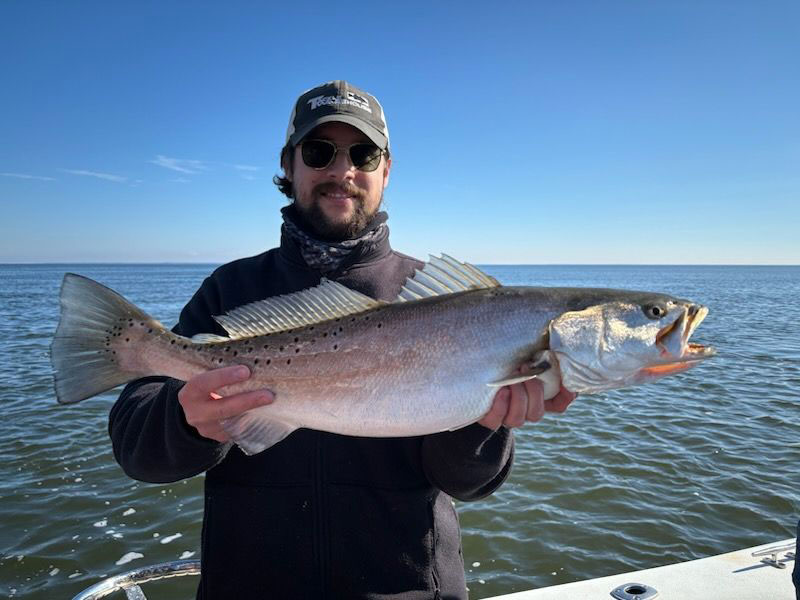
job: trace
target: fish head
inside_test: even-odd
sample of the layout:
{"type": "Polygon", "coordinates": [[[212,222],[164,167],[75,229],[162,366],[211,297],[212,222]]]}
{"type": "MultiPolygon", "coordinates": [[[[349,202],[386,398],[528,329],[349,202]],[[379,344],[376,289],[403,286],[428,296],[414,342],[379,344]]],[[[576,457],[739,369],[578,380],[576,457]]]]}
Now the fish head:
{"type": "Polygon", "coordinates": [[[691,343],[689,339],[694,331],[708,314],[708,309],[701,305],[659,294],[603,301],[578,310],[565,312],[549,324],[549,347],[556,355],[562,375],[562,385],[575,392],[593,392],[649,382],[671,374],[687,370],[715,353],[713,348],[691,343]]]}

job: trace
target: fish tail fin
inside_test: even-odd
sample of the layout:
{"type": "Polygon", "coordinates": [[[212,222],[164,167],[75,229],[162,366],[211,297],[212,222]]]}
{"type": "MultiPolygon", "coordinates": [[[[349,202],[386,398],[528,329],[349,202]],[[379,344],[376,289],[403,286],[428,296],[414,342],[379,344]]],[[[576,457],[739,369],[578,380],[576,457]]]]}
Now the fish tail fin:
{"type": "Polygon", "coordinates": [[[139,374],[124,370],[120,365],[120,357],[114,349],[114,339],[128,322],[147,322],[154,327],[164,328],[140,309],[112,290],[84,276],[67,273],[63,280],[60,295],[61,315],[50,349],[50,357],[54,373],[55,389],[58,402],[64,404],[75,403],[135,379],[139,374]]]}

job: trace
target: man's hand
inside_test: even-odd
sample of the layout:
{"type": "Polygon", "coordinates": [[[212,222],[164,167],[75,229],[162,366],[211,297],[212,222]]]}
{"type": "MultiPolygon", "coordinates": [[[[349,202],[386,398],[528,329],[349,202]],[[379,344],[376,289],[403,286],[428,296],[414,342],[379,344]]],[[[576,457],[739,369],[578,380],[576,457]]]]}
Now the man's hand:
{"type": "Polygon", "coordinates": [[[501,388],[495,396],[491,409],[478,423],[492,430],[496,430],[502,425],[511,428],[519,427],[528,422],[535,422],[540,420],[546,412],[552,412],[563,413],[577,395],[562,386],[557,395],[548,400],[543,400],[543,390],[541,382],[535,379],[501,388]]]}
{"type": "Polygon", "coordinates": [[[259,390],[224,396],[216,393],[226,386],[244,381],[250,377],[250,370],[245,366],[230,366],[204,372],[188,380],[178,394],[178,399],[184,411],[187,423],[196,429],[201,436],[221,442],[229,441],[229,437],[221,427],[220,421],[240,414],[250,409],[271,403],[274,399],[273,394],[266,390],[259,390]]]}

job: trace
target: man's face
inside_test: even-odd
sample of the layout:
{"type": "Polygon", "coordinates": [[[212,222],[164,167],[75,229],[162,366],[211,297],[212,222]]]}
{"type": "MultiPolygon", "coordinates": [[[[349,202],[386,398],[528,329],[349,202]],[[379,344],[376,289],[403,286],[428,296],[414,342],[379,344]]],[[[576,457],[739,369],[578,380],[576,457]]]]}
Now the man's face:
{"type": "Polygon", "coordinates": [[[346,148],[355,143],[370,143],[369,138],[352,126],[337,122],[322,124],[307,135],[305,139],[321,139],[331,141],[340,148],[333,162],[326,169],[318,170],[306,166],[301,155],[300,144],[295,149],[293,169],[286,169],[286,176],[293,183],[295,208],[315,234],[322,239],[337,241],[352,237],[363,229],[379,209],[384,190],[388,183],[391,160],[383,156],[377,169],[367,172],[356,169],[351,163],[346,148]]]}

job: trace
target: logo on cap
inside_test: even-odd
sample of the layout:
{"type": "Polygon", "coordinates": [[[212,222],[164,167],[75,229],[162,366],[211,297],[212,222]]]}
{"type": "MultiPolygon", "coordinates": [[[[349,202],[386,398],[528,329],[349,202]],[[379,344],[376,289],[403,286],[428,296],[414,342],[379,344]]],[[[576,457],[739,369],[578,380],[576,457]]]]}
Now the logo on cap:
{"type": "Polygon", "coordinates": [[[372,110],[367,99],[353,92],[348,91],[345,96],[338,95],[336,96],[330,96],[322,95],[312,98],[307,101],[310,106],[310,110],[315,110],[321,106],[330,105],[348,105],[356,107],[366,111],[372,114],[372,110]]]}

